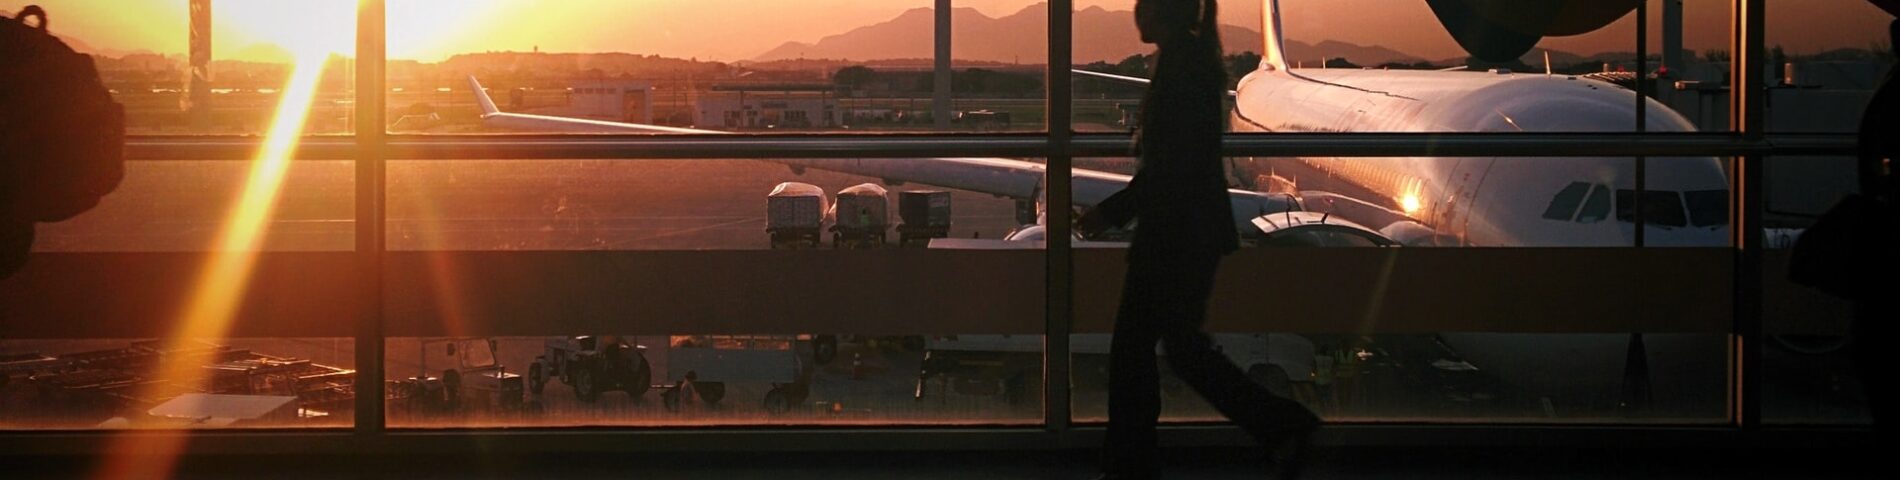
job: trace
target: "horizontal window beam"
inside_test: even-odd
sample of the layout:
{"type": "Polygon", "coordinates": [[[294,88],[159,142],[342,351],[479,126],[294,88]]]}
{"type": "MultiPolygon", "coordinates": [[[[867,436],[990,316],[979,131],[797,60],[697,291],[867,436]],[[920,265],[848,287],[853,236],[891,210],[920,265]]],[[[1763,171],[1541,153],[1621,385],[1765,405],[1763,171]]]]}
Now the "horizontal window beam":
{"type": "MultiPolygon", "coordinates": [[[[877,251],[716,251],[392,252],[383,257],[388,336],[494,335],[551,336],[601,332],[628,334],[759,334],[821,332],[864,334],[1041,334],[1046,262],[1038,250],[899,250],[877,251]]],[[[1326,333],[1730,333],[1734,251],[1724,248],[1251,248],[1229,256],[1217,280],[1207,326],[1211,331],[1326,333]]],[[[170,333],[194,283],[151,279],[190,279],[203,264],[203,253],[41,253],[17,277],[1,282],[0,313],[0,338],[144,338],[170,333]]],[[[364,312],[352,294],[360,277],[352,252],[265,252],[237,310],[234,337],[349,337],[356,332],[347,320],[364,312]]],[[[1122,283],[1123,249],[1077,249],[1074,333],[1108,333],[1122,283]]],[[[1770,302],[1800,311],[1801,298],[1770,302]]],[[[1829,332],[1830,325],[1805,325],[1803,331],[1829,332]]]]}
{"type": "MultiPolygon", "coordinates": [[[[1088,449],[1099,447],[1103,431],[1100,427],[1083,427],[1055,434],[1038,428],[906,428],[876,429],[783,429],[717,430],[552,429],[396,431],[367,442],[343,432],[330,431],[72,432],[0,432],[0,459],[34,456],[122,454],[129,442],[114,442],[118,437],[171,438],[188,442],[186,455],[353,455],[368,452],[390,455],[460,454],[502,444],[514,446],[497,455],[582,454],[656,455],[711,454],[832,451],[927,452],[1088,449]]],[[[1561,447],[1670,448],[1691,445],[1701,448],[1846,448],[1867,443],[1872,432],[1862,429],[1771,428],[1750,432],[1724,427],[1665,425],[1522,426],[1493,424],[1465,425],[1388,423],[1384,424],[1331,424],[1322,428],[1316,441],[1330,447],[1381,447],[1431,445],[1454,448],[1561,447]]],[[[1253,440],[1231,425],[1161,425],[1159,443],[1168,448],[1239,447],[1253,445],[1253,440]]]]}
{"type": "MultiPolygon", "coordinates": [[[[1112,157],[1130,155],[1131,135],[1077,135],[1069,148],[1058,149],[1043,135],[938,135],[872,135],[486,136],[392,137],[384,153],[393,160],[594,159],[1022,157],[1112,157]]],[[[1853,155],[1857,144],[1853,134],[1786,134],[1753,140],[1730,134],[1645,134],[1629,133],[1501,134],[1367,133],[1363,134],[1238,134],[1226,136],[1224,150],[1230,156],[1410,157],[1423,156],[1472,157],[1511,156],[1538,157],[1810,155],[1853,155]]],[[[263,140],[252,137],[134,137],[127,142],[129,160],[246,160],[254,157],[263,140]]],[[[357,146],[350,137],[310,137],[301,142],[295,157],[305,160],[348,160],[356,157],[357,146]]]]}

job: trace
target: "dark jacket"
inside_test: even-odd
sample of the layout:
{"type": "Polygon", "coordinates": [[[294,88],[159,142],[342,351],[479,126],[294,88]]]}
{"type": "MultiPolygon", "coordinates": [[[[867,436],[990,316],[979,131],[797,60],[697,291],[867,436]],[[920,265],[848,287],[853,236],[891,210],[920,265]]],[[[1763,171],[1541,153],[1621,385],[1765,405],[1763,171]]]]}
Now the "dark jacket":
{"type": "MultiPolygon", "coordinates": [[[[1863,193],[1894,202],[1895,189],[1894,178],[1887,172],[1881,171],[1881,160],[1900,158],[1900,65],[1891,66],[1884,81],[1876,90],[1864,112],[1859,131],[1859,165],[1863,193]]],[[[1890,33],[1895,41],[1900,41],[1900,19],[1890,24],[1890,33]]],[[[1896,54],[1900,56],[1900,45],[1896,45],[1896,54]]]]}
{"type": "Polygon", "coordinates": [[[1220,254],[1229,253],[1238,248],[1238,233],[1234,223],[1220,147],[1224,127],[1226,74],[1218,53],[1206,54],[1200,45],[1177,45],[1158,54],[1155,74],[1143,101],[1135,153],[1141,164],[1128,187],[1095,206],[1110,224],[1122,225],[1131,219],[1138,220],[1130,256],[1138,256],[1150,252],[1189,249],[1220,254]]]}

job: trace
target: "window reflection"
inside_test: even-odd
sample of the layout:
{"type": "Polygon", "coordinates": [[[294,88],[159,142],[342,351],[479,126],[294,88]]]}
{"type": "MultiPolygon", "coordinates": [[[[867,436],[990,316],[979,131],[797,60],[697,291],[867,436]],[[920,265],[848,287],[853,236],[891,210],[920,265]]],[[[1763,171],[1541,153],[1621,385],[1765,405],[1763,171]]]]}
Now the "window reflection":
{"type": "Polygon", "coordinates": [[[389,2],[388,100],[392,132],[422,134],[521,133],[601,133],[966,132],[1039,131],[1044,124],[1047,5],[1034,0],[1014,0],[957,6],[951,16],[949,74],[940,79],[934,70],[937,12],[932,1],[870,2],[823,0],[812,2],[713,0],[685,3],[576,0],[535,6],[533,23],[515,21],[518,5],[500,0],[411,1],[389,2]],[[678,29],[682,21],[697,27],[678,29]]]}
{"type": "Polygon", "coordinates": [[[223,428],[341,428],[353,424],[356,372],[353,367],[353,341],[345,338],[240,338],[191,342],[182,348],[169,348],[161,341],[120,339],[0,340],[0,430],[169,429],[223,428]],[[158,374],[159,363],[182,358],[206,372],[202,383],[174,381],[158,374]]]}
{"type": "Polygon", "coordinates": [[[390,426],[397,428],[444,428],[552,426],[889,425],[997,425],[1041,422],[1042,338],[1038,335],[826,335],[618,335],[450,339],[436,338],[389,338],[390,426]],[[428,362],[444,344],[493,344],[499,364],[480,368],[428,362]]]}

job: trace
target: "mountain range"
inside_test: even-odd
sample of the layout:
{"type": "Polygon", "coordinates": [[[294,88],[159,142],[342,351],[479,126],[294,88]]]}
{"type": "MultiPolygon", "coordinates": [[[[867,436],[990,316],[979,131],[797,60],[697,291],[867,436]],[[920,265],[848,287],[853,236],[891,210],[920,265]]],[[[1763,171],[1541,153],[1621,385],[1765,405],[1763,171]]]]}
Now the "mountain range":
{"type": "MultiPolygon", "coordinates": [[[[890,20],[822,38],[815,43],[789,42],[750,59],[759,62],[804,59],[834,59],[860,61],[907,58],[931,58],[934,54],[935,11],[926,7],[907,11],[890,20]]],[[[1047,3],[1038,3],[1007,16],[993,18],[971,8],[957,8],[952,11],[952,56],[961,61],[1038,64],[1047,62],[1047,3]]],[[[1074,12],[1074,63],[1116,62],[1134,54],[1151,53],[1154,47],[1141,43],[1130,12],[1091,7],[1074,12]]],[[[1344,58],[1361,65],[1376,65],[1391,62],[1416,63],[1424,59],[1381,46],[1364,46],[1330,40],[1312,44],[1289,40],[1286,45],[1290,59],[1344,58]]],[[[1227,52],[1261,51],[1261,34],[1255,29],[1223,24],[1220,30],[1227,52]]]]}

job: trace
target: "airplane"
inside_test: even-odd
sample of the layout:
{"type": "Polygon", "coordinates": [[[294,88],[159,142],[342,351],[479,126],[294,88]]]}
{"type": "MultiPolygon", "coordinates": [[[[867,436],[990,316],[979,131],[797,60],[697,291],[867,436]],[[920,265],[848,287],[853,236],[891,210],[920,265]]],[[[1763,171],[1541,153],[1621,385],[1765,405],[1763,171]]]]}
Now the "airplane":
{"type": "MultiPolygon", "coordinates": [[[[1631,246],[1634,242],[1635,159],[1624,157],[1530,158],[1419,157],[1368,159],[1317,157],[1285,158],[1230,158],[1240,188],[1229,189],[1237,225],[1250,236],[1286,222],[1256,222],[1273,214],[1311,211],[1339,217],[1338,225],[1403,246],[1631,246]]],[[[1262,31],[1267,45],[1259,68],[1243,77],[1234,91],[1230,125],[1238,132],[1634,132],[1636,91],[1584,77],[1490,71],[1334,69],[1295,69],[1287,63],[1279,0],[1265,0],[1262,31]]],[[[1648,162],[1644,210],[1647,246],[1722,246],[1729,237],[1727,174],[1716,157],[1654,158],[1648,162]]],[[[817,169],[882,179],[888,183],[914,183],[979,192],[1043,205],[1044,164],[999,158],[932,158],[928,159],[776,159],[796,172],[817,169]]],[[[541,132],[726,134],[730,132],[577,119],[501,112],[473,76],[468,79],[482,109],[481,121],[487,127],[541,132]]],[[[1524,343],[1485,334],[1445,334],[1444,339],[1471,361],[1498,366],[1523,363],[1524,343]]],[[[1073,204],[1089,208],[1127,185],[1131,176],[1074,168],[1073,204]]],[[[1623,335],[1570,335],[1565,347],[1544,349],[1547,353],[1577,355],[1622,351],[1623,335]]],[[[1693,132],[1692,122],[1650,98],[1644,102],[1650,132],[1693,132]]],[[[1673,351],[1716,349],[1708,358],[1720,359],[1720,343],[1687,338],[1691,346],[1649,344],[1673,351]]],[[[1008,240],[1040,240],[1046,214],[1008,240]]],[[[1551,373],[1532,368],[1511,376],[1551,385],[1551,373]]],[[[1591,372],[1608,380],[1589,384],[1614,389],[1620,372],[1591,372]]]]}

